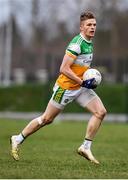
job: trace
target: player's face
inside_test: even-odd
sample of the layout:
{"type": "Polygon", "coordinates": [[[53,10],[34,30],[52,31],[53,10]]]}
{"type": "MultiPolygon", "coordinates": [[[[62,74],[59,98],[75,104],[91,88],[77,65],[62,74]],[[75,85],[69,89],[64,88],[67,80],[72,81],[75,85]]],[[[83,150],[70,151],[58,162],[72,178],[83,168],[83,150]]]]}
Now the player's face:
{"type": "Polygon", "coordinates": [[[80,28],[81,32],[84,36],[85,38],[89,40],[93,38],[95,34],[96,28],[96,20],[94,19],[89,19],[84,21],[81,23],[81,24],[80,28]]]}

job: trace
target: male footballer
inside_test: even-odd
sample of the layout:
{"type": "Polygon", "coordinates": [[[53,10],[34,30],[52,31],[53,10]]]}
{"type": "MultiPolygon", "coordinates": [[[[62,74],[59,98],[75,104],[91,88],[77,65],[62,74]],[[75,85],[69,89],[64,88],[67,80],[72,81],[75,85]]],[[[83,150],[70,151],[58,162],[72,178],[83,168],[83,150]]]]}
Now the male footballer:
{"type": "Polygon", "coordinates": [[[62,63],[60,67],[60,73],[53,88],[53,93],[44,113],[40,116],[36,118],[29,122],[27,126],[17,135],[12,135],[10,141],[11,139],[11,155],[15,160],[19,160],[19,148],[25,139],[32,134],[41,128],[53,122],[54,118],[64,109],[67,104],[75,100],[84,108],[88,109],[92,115],[88,122],[84,141],[78,149],[78,154],[84,157],[88,160],[95,164],[99,164],[99,162],[93,155],[91,149],[92,142],[96,135],[98,131],[103,119],[106,114],[106,110],[101,100],[98,95],[94,91],[95,85],[93,79],[83,80],[83,73],[89,68],[90,68],[93,57],[93,44],[92,40],[95,34],[96,28],[96,19],[93,13],[89,11],[84,11],[80,16],[80,33],[73,38],[68,45],[65,52],[62,63]]]}

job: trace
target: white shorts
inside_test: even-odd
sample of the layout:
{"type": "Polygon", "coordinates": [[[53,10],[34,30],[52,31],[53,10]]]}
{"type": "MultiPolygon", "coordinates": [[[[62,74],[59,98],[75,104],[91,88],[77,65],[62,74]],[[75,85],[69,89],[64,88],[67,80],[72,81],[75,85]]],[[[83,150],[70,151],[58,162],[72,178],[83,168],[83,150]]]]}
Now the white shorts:
{"type": "Polygon", "coordinates": [[[50,100],[51,103],[56,107],[60,109],[64,109],[65,106],[74,100],[79,103],[82,107],[86,107],[86,105],[90,102],[96,97],[98,97],[98,95],[91,89],[89,89],[82,87],[80,89],[76,90],[65,90],[60,87],[56,84],[55,85],[53,88],[53,94],[50,100]]]}

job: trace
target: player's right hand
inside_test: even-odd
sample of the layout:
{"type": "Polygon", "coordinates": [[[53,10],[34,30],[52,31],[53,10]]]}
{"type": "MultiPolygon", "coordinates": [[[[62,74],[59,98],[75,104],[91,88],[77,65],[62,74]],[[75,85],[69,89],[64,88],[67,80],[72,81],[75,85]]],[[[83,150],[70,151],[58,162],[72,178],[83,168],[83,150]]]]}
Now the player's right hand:
{"type": "Polygon", "coordinates": [[[84,80],[81,85],[81,86],[89,89],[94,89],[98,86],[95,84],[95,78],[90,78],[92,79],[84,80]]]}

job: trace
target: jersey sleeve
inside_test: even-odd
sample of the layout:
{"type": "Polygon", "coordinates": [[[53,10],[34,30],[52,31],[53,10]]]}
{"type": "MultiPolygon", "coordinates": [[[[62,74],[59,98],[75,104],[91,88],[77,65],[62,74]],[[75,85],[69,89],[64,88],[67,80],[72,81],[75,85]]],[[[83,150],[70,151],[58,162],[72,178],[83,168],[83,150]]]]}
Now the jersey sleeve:
{"type": "Polygon", "coordinates": [[[68,55],[74,59],[76,59],[77,56],[81,53],[81,49],[80,44],[78,44],[75,42],[73,42],[71,41],[68,46],[66,50],[66,54],[68,55]]]}

